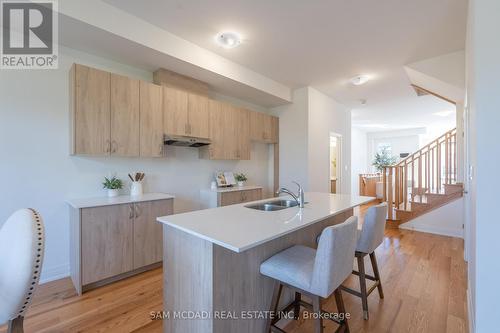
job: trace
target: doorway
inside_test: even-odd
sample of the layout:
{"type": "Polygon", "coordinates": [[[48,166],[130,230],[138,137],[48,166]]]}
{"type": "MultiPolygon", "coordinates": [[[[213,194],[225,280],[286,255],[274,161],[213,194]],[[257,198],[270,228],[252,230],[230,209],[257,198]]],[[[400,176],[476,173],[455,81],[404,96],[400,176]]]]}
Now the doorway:
{"type": "Polygon", "coordinates": [[[329,157],[330,165],[330,182],[329,187],[330,189],[330,193],[341,193],[342,171],[342,163],[341,159],[342,155],[342,135],[334,133],[330,133],[330,159],[329,157]]]}

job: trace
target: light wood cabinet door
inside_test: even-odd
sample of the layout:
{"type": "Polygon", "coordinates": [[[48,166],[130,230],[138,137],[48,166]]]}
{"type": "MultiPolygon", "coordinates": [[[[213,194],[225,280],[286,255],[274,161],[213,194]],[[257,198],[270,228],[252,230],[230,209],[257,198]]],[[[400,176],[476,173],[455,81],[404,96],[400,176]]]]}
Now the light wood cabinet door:
{"type": "Polygon", "coordinates": [[[110,133],[110,73],[81,65],[74,64],[70,73],[70,91],[72,142],[72,154],[105,155],[110,155],[111,136],[110,133]]]}
{"type": "Polygon", "coordinates": [[[164,136],[162,100],[163,98],[162,87],[157,85],[142,81],[140,83],[140,157],[162,157],[164,151],[163,134],[164,136]]]}
{"type": "Polygon", "coordinates": [[[187,135],[194,137],[203,138],[209,138],[209,121],[208,102],[208,98],[204,96],[188,93],[188,120],[187,135]]]}
{"type": "Polygon", "coordinates": [[[84,285],[98,281],[129,271],[133,269],[133,205],[126,204],[82,209],[81,224],[81,250],[82,272],[82,284],[84,285]]]}
{"type": "Polygon", "coordinates": [[[253,190],[248,190],[242,191],[243,201],[244,202],[249,202],[259,200],[263,199],[262,198],[262,189],[251,189],[253,190]]]}
{"type": "Polygon", "coordinates": [[[225,138],[223,128],[225,124],[225,119],[224,104],[221,102],[213,100],[209,100],[208,104],[209,120],[210,124],[209,129],[209,136],[211,143],[209,146],[205,147],[200,150],[200,157],[204,158],[213,159],[225,159],[225,145],[230,143],[225,143],[225,138]]]}
{"type": "Polygon", "coordinates": [[[249,128],[250,115],[250,111],[243,109],[236,109],[236,114],[237,112],[236,123],[232,125],[237,129],[236,134],[235,132],[236,137],[235,137],[238,145],[237,148],[236,158],[239,160],[250,160],[250,139],[249,134],[250,126],[249,128]]]}
{"type": "Polygon", "coordinates": [[[140,138],[140,113],[139,90],[139,80],[133,79],[119,75],[111,74],[111,155],[124,156],[139,156],[140,138]]]}
{"type": "Polygon", "coordinates": [[[242,203],[254,201],[262,199],[262,189],[253,189],[251,190],[245,190],[237,191],[223,192],[219,193],[218,202],[218,206],[225,206],[242,203]]]}
{"type": "Polygon", "coordinates": [[[164,130],[166,135],[187,135],[188,129],[188,93],[184,91],[168,87],[163,87],[163,110],[164,130]]]}
{"type": "Polygon", "coordinates": [[[278,123],[279,121],[277,117],[271,116],[258,112],[250,112],[250,136],[251,140],[258,142],[269,143],[278,143],[278,123]]]}
{"type": "Polygon", "coordinates": [[[214,160],[241,160],[250,159],[249,123],[249,113],[247,110],[236,108],[229,104],[213,100],[209,100],[209,106],[210,138],[212,143],[206,149],[208,153],[203,152],[199,154],[203,158],[208,158],[214,160]]]}
{"type": "Polygon", "coordinates": [[[156,221],[157,217],[173,214],[173,200],[160,200],[156,201],[144,202],[134,204],[134,269],[138,268],[162,261],[163,250],[162,225],[156,221]]]}

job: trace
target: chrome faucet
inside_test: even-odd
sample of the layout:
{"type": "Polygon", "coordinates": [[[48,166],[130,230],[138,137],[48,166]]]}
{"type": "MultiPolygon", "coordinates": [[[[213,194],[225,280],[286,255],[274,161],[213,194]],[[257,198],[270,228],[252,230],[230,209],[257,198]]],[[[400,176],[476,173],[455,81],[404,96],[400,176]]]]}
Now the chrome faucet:
{"type": "Polygon", "coordinates": [[[302,186],[298,183],[294,181],[293,181],[298,187],[298,195],[295,195],[294,193],[287,189],[283,187],[279,188],[279,190],[275,193],[278,195],[282,194],[280,193],[285,193],[291,196],[296,201],[300,208],[304,208],[304,202],[305,204],[304,197],[304,192],[302,186]]]}

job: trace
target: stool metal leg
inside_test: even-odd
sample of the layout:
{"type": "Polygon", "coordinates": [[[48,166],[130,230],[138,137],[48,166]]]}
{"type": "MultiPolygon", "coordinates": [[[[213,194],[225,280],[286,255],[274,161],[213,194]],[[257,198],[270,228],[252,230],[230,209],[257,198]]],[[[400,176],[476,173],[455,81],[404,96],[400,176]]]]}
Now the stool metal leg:
{"type": "Polygon", "coordinates": [[[345,317],[346,313],[344,304],[343,299],[340,288],[339,288],[334,291],[334,292],[337,308],[339,314],[343,314],[344,315],[344,319],[342,322],[341,326],[343,326],[343,332],[349,333],[349,328],[347,320],[345,317]]]}
{"type": "Polygon", "coordinates": [[[319,296],[314,296],[312,300],[313,306],[313,311],[317,316],[316,320],[315,318],[314,331],[316,333],[323,333],[323,325],[321,311],[322,313],[321,306],[321,300],[319,296]]]}
{"type": "Polygon", "coordinates": [[[366,283],[365,271],[364,262],[364,255],[359,255],[361,256],[355,256],[357,257],[359,276],[360,287],[361,291],[361,295],[363,311],[363,317],[365,320],[369,320],[368,307],[366,283]]]}
{"type": "Polygon", "coordinates": [[[373,253],[370,253],[370,258],[374,273],[374,276],[375,278],[378,282],[377,286],[380,298],[383,299],[384,297],[381,281],[376,258],[375,252],[371,252],[373,253]]]}
{"type": "Polygon", "coordinates": [[[301,293],[297,292],[295,292],[295,297],[294,310],[294,320],[298,320],[299,318],[300,313],[300,309],[301,293]]]}
{"type": "MultiPolygon", "coordinates": [[[[280,296],[282,291],[283,286],[280,282],[275,282],[275,285],[272,298],[270,309],[276,317],[278,308],[280,296]]],[[[266,328],[265,332],[270,333],[272,332],[272,325],[274,324],[275,320],[270,316],[267,320],[266,328]]],[[[276,321],[278,318],[277,316],[276,321]]]]}

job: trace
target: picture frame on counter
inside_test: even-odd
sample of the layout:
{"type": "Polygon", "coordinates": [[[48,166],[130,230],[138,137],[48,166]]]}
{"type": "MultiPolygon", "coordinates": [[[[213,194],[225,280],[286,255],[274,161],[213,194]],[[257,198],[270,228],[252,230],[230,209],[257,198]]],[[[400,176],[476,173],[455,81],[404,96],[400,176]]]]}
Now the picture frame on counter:
{"type": "Polygon", "coordinates": [[[233,172],[222,171],[218,171],[215,175],[216,182],[218,187],[228,187],[236,185],[236,181],[233,172]]]}

